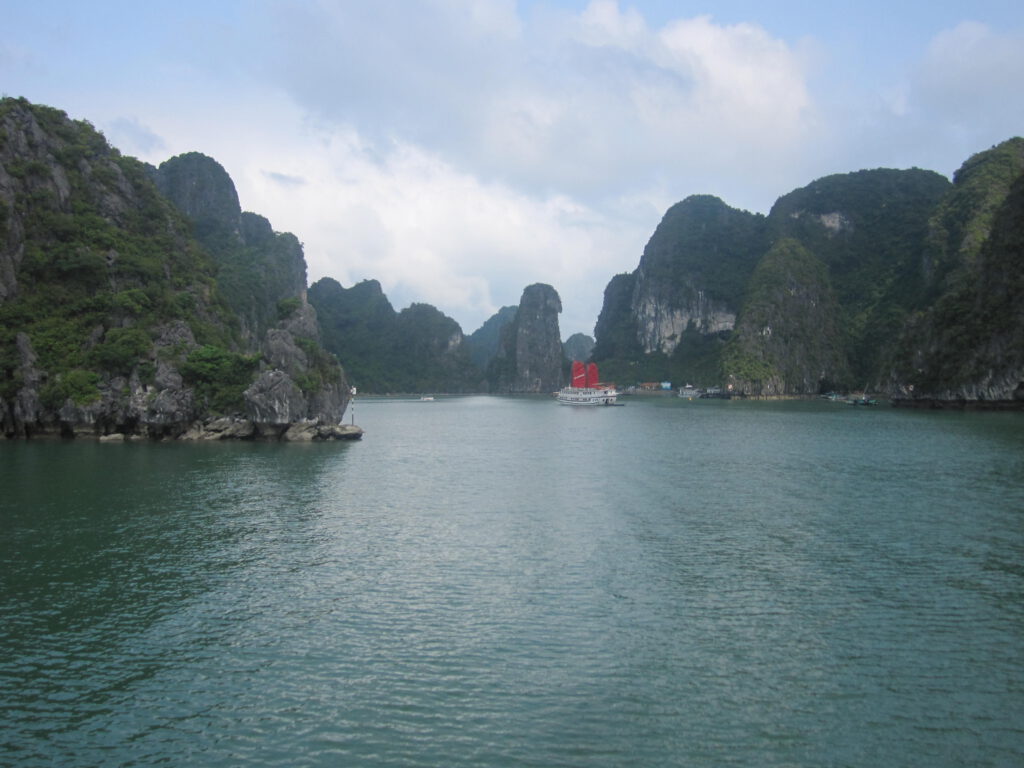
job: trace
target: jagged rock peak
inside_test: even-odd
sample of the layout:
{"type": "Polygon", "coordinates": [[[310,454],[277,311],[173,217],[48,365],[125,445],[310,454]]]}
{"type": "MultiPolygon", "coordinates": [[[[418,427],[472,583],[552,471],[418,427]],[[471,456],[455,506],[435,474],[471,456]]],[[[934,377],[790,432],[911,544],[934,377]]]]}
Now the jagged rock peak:
{"type": "Polygon", "coordinates": [[[201,223],[214,221],[237,233],[241,230],[241,209],[236,189],[228,173],[216,160],[198,152],[189,152],[169,159],[160,165],[155,174],[155,181],[162,194],[173,202],[175,206],[191,219],[201,223]]]}
{"type": "Polygon", "coordinates": [[[564,360],[557,317],[562,309],[560,297],[552,286],[538,283],[524,289],[514,320],[503,329],[499,352],[492,361],[488,376],[494,391],[516,393],[539,393],[550,392],[561,387],[564,360]]]}
{"type": "Polygon", "coordinates": [[[637,270],[630,310],[635,322],[637,338],[645,353],[656,352],[673,353],[688,327],[692,326],[701,333],[710,334],[732,329],[742,298],[743,286],[763,250],[765,222],[762,216],[732,208],[716,197],[709,195],[693,195],[668,209],[646,246],[637,270]]]}

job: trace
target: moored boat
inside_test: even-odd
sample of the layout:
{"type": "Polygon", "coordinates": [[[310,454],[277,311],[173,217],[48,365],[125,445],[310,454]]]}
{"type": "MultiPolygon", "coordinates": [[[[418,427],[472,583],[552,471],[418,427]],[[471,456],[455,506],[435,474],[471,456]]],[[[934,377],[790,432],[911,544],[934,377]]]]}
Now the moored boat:
{"type": "Polygon", "coordinates": [[[690,400],[696,399],[700,397],[702,393],[699,389],[687,383],[686,386],[680,388],[678,396],[683,399],[690,400]]]}
{"type": "Polygon", "coordinates": [[[572,382],[570,386],[564,387],[557,393],[558,404],[584,406],[608,406],[617,405],[617,399],[618,393],[613,385],[600,383],[598,369],[596,363],[590,363],[586,365],[579,361],[574,361],[572,365],[572,382]]]}

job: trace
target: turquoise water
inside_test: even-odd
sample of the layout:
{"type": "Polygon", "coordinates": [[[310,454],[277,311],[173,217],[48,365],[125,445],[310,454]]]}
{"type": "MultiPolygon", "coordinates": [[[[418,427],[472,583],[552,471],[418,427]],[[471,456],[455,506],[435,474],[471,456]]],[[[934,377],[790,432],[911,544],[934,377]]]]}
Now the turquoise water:
{"type": "Polygon", "coordinates": [[[625,408],[572,409],[547,400],[474,397],[420,402],[357,401],[355,420],[368,432],[361,443],[331,445],[0,443],[0,765],[554,766],[1014,766],[1024,764],[1024,421],[1020,414],[925,413],[816,403],[757,403],[628,398],[625,408]]]}

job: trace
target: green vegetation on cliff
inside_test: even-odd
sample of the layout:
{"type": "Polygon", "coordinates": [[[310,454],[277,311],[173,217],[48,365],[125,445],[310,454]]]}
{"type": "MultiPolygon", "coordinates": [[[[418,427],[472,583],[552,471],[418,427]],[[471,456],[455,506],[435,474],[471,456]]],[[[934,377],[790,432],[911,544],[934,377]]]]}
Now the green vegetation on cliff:
{"type": "Polygon", "coordinates": [[[115,431],[159,437],[180,435],[193,420],[216,414],[241,414],[262,395],[243,394],[270,365],[286,367],[309,402],[296,398],[281,409],[262,408],[274,417],[338,419],[344,406],[343,376],[337,361],[319,349],[314,315],[304,301],[305,262],[297,238],[273,232],[264,218],[239,212],[234,186],[219,164],[196,153],[169,161],[161,171],[119,154],[88,122],[71,120],[60,110],[7,98],[0,100],[0,420],[5,435],[45,431],[73,434],[80,427],[99,434],[115,431]],[[265,358],[263,332],[275,326],[276,346],[265,358]],[[178,197],[169,200],[157,185],[160,181],[178,197]]]}
{"type": "Polygon", "coordinates": [[[703,291],[708,298],[736,308],[741,303],[746,282],[764,250],[765,220],[763,216],[732,208],[716,197],[709,195],[692,195],[667,211],[645,248],[638,272],[640,279],[655,285],[671,286],[677,291],[703,291]]]}
{"type": "Polygon", "coordinates": [[[481,373],[472,361],[457,323],[430,305],[415,304],[396,313],[376,280],[366,280],[346,289],[331,278],[323,278],[310,286],[308,294],[320,320],[325,348],[344,361],[349,381],[361,391],[378,393],[442,391],[447,392],[481,391],[481,373]]]}
{"type": "Polygon", "coordinates": [[[1014,357],[998,322],[1019,323],[1011,312],[985,314],[979,307],[994,303],[982,287],[981,274],[1012,273],[1018,258],[1004,206],[1013,185],[1024,171],[1024,140],[1014,139],[971,158],[956,174],[955,184],[931,171],[878,169],[825,177],[779,198],[766,220],[731,210],[715,198],[691,197],[669,210],[650,241],[636,273],[616,276],[609,284],[596,330],[595,358],[622,383],[668,379],[677,383],[724,384],[727,376],[781,393],[812,391],[814,382],[838,388],[882,387],[890,380],[935,391],[941,382],[993,379],[985,370],[1002,370],[1001,384],[986,391],[1006,393],[1010,374],[1005,364],[1014,357]],[[782,258],[791,293],[768,290],[782,258]],[[971,345],[990,350],[981,357],[970,352],[971,345]],[[999,221],[1003,221],[999,242],[993,239],[999,221]]]}
{"type": "Polygon", "coordinates": [[[833,389],[845,375],[846,364],[842,341],[837,329],[838,309],[825,264],[797,240],[787,238],[777,241],[759,263],[748,285],[747,297],[735,331],[724,350],[722,358],[723,373],[735,391],[755,394],[816,393],[833,389]]]}
{"type": "Polygon", "coordinates": [[[268,220],[256,214],[241,211],[234,185],[227,173],[215,160],[197,152],[190,152],[167,160],[151,173],[162,193],[191,220],[195,236],[213,258],[219,291],[235,316],[239,317],[243,332],[253,340],[260,340],[264,333],[278,322],[276,307],[279,301],[300,296],[306,288],[306,267],[301,245],[292,233],[274,233],[268,220]]]}
{"type": "MultiPolygon", "coordinates": [[[[960,222],[950,237],[951,247],[960,242],[959,259],[951,259],[937,299],[913,317],[903,334],[893,360],[893,378],[899,392],[904,396],[981,400],[1005,399],[1008,392],[1017,397],[1024,395],[1024,249],[1024,141],[1016,139],[971,159],[957,175],[955,199],[961,202],[960,222]],[[1016,177],[1009,187],[1006,183],[1015,171],[1016,177]],[[963,214],[964,208],[974,215],[963,214]]],[[[942,206],[935,219],[952,221],[951,204],[942,206]]]]}
{"type": "Polygon", "coordinates": [[[21,383],[16,379],[22,355],[16,348],[16,334],[25,334],[47,379],[44,401],[51,406],[66,395],[81,404],[99,396],[100,375],[128,376],[134,369],[144,377],[153,375],[151,328],[176,320],[185,321],[204,343],[231,346],[235,327],[225,304],[217,300],[214,264],[191,237],[189,223],[156,191],[142,164],[113,150],[87,122],[69,120],[63,112],[12,98],[0,101],[0,166],[11,180],[12,195],[1,204],[9,243],[15,234],[22,253],[19,262],[16,248],[5,256],[12,278],[5,287],[6,298],[0,306],[0,377],[9,398],[21,383]]]}

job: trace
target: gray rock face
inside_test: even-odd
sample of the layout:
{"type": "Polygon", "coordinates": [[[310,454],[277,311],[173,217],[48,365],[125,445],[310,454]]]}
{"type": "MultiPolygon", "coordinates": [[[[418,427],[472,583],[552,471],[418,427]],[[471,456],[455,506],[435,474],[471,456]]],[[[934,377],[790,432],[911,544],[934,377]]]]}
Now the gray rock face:
{"type": "Polygon", "coordinates": [[[762,250],[763,217],[734,209],[712,196],[694,195],[670,208],[648,242],[635,275],[634,291],[631,300],[631,314],[636,330],[636,337],[644,353],[660,352],[670,356],[676,349],[684,332],[691,326],[703,335],[734,329],[742,292],[734,285],[731,275],[750,275],[762,250]]]}
{"type": "Polygon", "coordinates": [[[558,316],[562,308],[560,298],[554,288],[545,284],[534,284],[524,289],[515,319],[503,328],[499,350],[490,367],[493,390],[498,392],[521,393],[548,393],[556,390],[562,386],[563,356],[558,321],[558,316]]]}
{"type": "Polygon", "coordinates": [[[308,410],[308,404],[301,390],[286,372],[279,370],[264,371],[245,392],[246,410],[249,419],[259,424],[285,426],[305,418],[308,410]]]}
{"type": "Polygon", "coordinates": [[[660,352],[670,355],[675,351],[683,334],[691,324],[701,333],[709,334],[732,329],[736,322],[736,313],[723,303],[710,299],[703,290],[695,289],[688,291],[688,300],[680,300],[678,290],[666,291],[666,286],[652,283],[639,279],[633,301],[633,308],[638,338],[645,353],[660,352]]]}
{"type": "MultiPolygon", "coordinates": [[[[63,214],[71,213],[71,183],[64,166],[58,158],[73,155],[76,150],[56,132],[44,128],[35,112],[27,106],[8,109],[0,119],[0,175],[0,305],[18,292],[17,271],[25,252],[25,225],[22,219],[23,206],[16,201],[30,199],[46,200],[52,209],[63,214]]],[[[137,195],[108,151],[99,153],[90,159],[77,159],[77,170],[91,183],[100,215],[117,224],[123,223],[125,214],[137,204],[137,195]]]]}
{"type": "Polygon", "coordinates": [[[43,410],[39,396],[43,378],[42,372],[37,368],[37,358],[27,335],[19,332],[16,337],[16,344],[19,356],[19,365],[18,372],[22,385],[18,390],[14,398],[13,407],[4,409],[5,421],[9,414],[13,422],[4,424],[4,432],[17,433],[27,436],[32,429],[43,425],[43,410]]]}
{"type": "Polygon", "coordinates": [[[548,285],[534,284],[525,289],[520,302],[516,340],[517,372],[515,390],[523,392],[550,392],[561,387],[563,358],[558,320],[558,315],[562,309],[560,298],[555,289],[548,285]]]}
{"type": "Polygon", "coordinates": [[[270,329],[266,334],[263,347],[264,355],[271,366],[284,371],[293,376],[308,369],[310,361],[304,351],[299,347],[293,334],[283,329],[270,329]]]}

